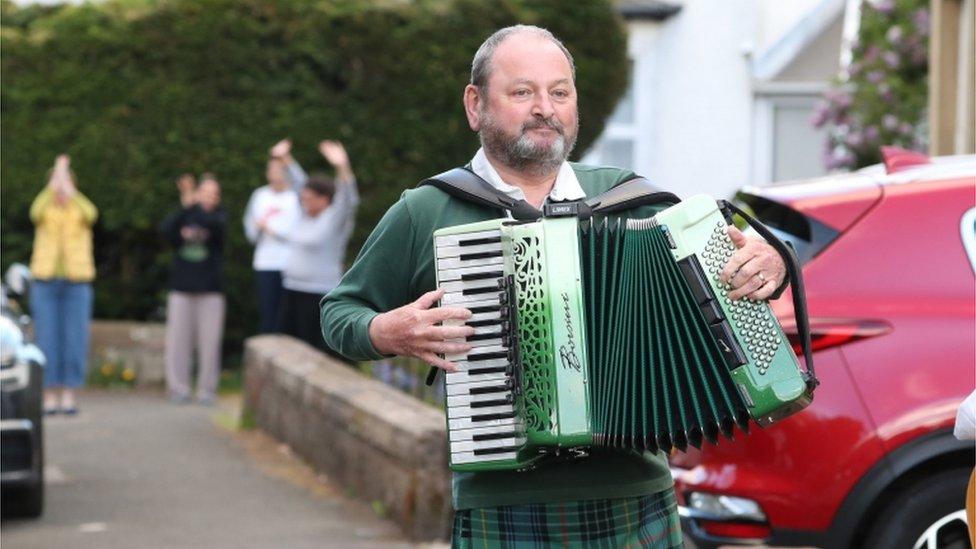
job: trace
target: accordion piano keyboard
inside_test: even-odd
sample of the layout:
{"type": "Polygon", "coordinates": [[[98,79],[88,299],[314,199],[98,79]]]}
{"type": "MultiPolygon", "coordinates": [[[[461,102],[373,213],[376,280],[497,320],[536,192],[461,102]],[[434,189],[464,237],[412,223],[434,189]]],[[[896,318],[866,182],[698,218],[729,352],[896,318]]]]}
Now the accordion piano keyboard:
{"type": "Polygon", "coordinates": [[[440,305],[468,308],[474,314],[467,321],[453,320],[445,321],[445,325],[467,325],[475,327],[476,333],[465,340],[473,348],[467,353],[446,355],[446,359],[456,363],[460,371],[446,374],[447,410],[452,464],[465,464],[514,459],[518,450],[525,442],[515,410],[512,373],[504,310],[498,281],[503,277],[501,236],[498,230],[437,237],[435,252],[439,285],[447,290],[440,305]]]}

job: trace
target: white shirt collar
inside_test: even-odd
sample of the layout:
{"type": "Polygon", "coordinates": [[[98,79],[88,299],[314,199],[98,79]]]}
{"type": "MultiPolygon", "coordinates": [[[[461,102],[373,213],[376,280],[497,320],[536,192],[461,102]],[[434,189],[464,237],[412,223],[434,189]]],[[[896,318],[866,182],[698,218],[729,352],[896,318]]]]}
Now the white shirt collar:
{"type": "MultiPolygon", "coordinates": [[[[480,147],[470,163],[473,172],[487,181],[493,186],[511,197],[516,199],[525,200],[525,195],[521,188],[505,183],[488,160],[483,149],[480,147]]],[[[579,183],[575,173],[569,163],[564,161],[561,166],[552,189],[548,198],[555,201],[582,199],[586,196],[579,183]]]]}

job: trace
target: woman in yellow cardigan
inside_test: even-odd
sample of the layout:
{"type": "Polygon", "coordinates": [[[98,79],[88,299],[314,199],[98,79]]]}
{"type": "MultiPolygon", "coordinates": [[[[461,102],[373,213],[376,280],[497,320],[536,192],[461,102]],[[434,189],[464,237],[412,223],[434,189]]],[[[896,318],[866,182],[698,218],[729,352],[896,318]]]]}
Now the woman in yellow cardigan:
{"type": "Polygon", "coordinates": [[[30,210],[30,217],[35,226],[35,237],[31,262],[32,282],[30,299],[37,342],[46,355],[44,413],[77,414],[74,390],[84,384],[89,348],[89,330],[93,301],[92,281],[95,275],[91,228],[97,217],[96,207],[77,190],[74,176],[70,169],[70,158],[66,155],[59,155],[45,188],[35,199],[30,210]]]}

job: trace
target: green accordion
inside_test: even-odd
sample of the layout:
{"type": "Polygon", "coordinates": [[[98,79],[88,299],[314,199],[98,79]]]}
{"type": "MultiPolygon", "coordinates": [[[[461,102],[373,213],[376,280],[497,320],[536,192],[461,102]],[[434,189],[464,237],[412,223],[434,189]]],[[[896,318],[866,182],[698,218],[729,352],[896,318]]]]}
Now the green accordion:
{"type": "Polygon", "coordinates": [[[469,308],[474,315],[467,321],[447,321],[475,327],[470,352],[445,357],[459,364],[459,371],[446,374],[447,412],[451,469],[462,471],[521,469],[553,454],[572,454],[596,446],[656,451],[687,448],[732,437],[735,425],[747,432],[751,420],[763,426],[801,410],[812,401],[812,388],[779,324],[766,302],[729,299],[717,276],[735,249],[727,234],[727,220],[713,198],[699,194],[646,219],[550,217],[528,222],[501,219],[440,229],[434,233],[438,286],[447,289],[440,305],[469,308]]]}

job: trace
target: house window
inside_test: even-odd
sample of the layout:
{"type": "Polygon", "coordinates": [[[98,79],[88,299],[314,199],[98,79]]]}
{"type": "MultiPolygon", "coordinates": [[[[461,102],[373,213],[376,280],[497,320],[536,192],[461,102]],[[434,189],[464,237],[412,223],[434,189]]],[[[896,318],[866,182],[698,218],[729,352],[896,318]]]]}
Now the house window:
{"type": "Polygon", "coordinates": [[[634,146],[633,139],[609,138],[605,138],[601,139],[600,148],[600,164],[628,169],[633,169],[633,150],[634,146]]]}
{"type": "Polygon", "coordinates": [[[773,161],[772,171],[774,182],[819,176],[825,173],[821,152],[825,137],[825,130],[814,128],[810,122],[813,109],[813,101],[791,99],[786,101],[774,101],[773,112],[773,149],[772,153],[773,161]]]}
{"type": "Polygon", "coordinates": [[[625,93],[618,103],[615,110],[609,119],[607,124],[620,125],[633,125],[635,120],[633,72],[634,68],[634,64],[632,60],[630,62],[630,70],[631,78],[625,93]]]}
{"type": "Polygon", "coordinates": [[[582,158],[583,163],[618,167],[631,170],[635,169],[635,155],[634,151],[637,132],[634,84],[634,63],[631,58],[630,65],[631,78],[626,91],[619,101],[614,111],[608,119],[602,135],[582,158]]]}
{"type": "Polygon", "coordinates": [[[823,162],[823,149],[827,130],[814,128],[809,119],[820,96],[812,90],[807,93],[758,93],[754,105],[754,138],[752,184],[762,185],[774,182],[816,177],[827,174],[823,162]]]}

